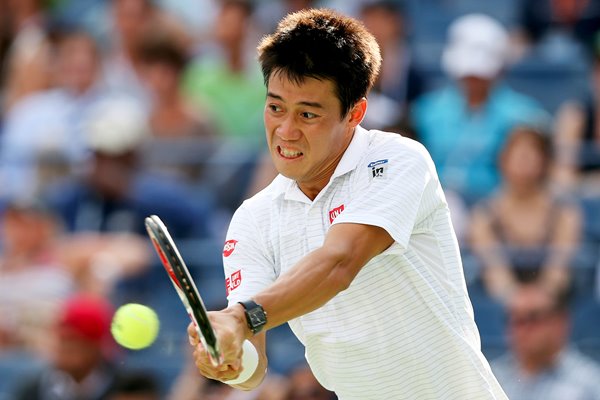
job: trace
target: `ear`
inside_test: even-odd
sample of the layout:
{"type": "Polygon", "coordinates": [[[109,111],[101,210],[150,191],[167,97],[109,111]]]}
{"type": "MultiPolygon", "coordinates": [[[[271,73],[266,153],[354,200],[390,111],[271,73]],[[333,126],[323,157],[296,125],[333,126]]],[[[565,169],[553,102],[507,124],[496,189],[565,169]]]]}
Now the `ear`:
{"type": "Polygon", "coordinates": [[[366,114],[367,108],[367,100],[364,96],[356,103],[350,111],[350,116],[349,123],[352,128],[356,127],[357,125],[361,123],[364,118],[366,114]]]}

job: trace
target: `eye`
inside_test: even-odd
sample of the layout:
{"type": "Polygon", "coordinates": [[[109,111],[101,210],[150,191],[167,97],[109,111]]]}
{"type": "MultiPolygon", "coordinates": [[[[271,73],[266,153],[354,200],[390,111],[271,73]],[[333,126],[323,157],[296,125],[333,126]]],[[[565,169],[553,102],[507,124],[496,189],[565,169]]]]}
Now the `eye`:
{"type": "Polygon", "coordinates": [[[270,111],[274,113],[280,112],[281,111],[281,107],[276,104],[268,104],[267,106],[270,111]]]}
{"type": "Polygon", "coordinates": [[[303,118],[308,119],[313,119],[318,117],[318,115],[314,113],[310,112],[302,112],[301,115],[303,118]]]}

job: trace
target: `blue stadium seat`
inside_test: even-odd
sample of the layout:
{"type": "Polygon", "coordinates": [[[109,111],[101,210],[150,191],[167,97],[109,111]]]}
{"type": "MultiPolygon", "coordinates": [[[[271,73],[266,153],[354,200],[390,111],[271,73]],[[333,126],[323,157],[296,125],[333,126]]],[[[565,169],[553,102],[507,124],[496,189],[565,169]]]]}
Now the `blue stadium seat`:
{"type": "Polygon", "coordinates": [[[506,314],[502,305],[491,298],[485,291],[480,281],[477,281],[469,286],[469,294],[473,306],[475,319],[481,338],[482,346],[482,350],[488,359],[493,359],[499,356],[505,352],[507,347],[506,338],[506,314]]]}
{"type": "Polygon", "coordinates": [[[0,354],[0,400],[11,400],[10,394],[14,387],[15,383],[18,383],[20,379],[35,373],[41,369],[44,365],[43,361],[26,352],[20,351],[5,351],[0,354]]]}
{"type": "Polygon", "coordinates": [[[507,74],[507,82],[515,89],[531,96],[540,102],[550,112],[555,112],[562,103],[568,100],[579,99],[588,92],[589,84],[588,65],[583,62],[573,62],[568,64],[548,62],[545,58],[533,56],[525,59],[512,67],[507,74]]]}
{"type": "Polygon", "coordinates": [[[580,350],[600,363],[600,304],[595,298],[588,297],[587,299],[580,299],[573,305],[572,314],[571,340],[580,350]]]}

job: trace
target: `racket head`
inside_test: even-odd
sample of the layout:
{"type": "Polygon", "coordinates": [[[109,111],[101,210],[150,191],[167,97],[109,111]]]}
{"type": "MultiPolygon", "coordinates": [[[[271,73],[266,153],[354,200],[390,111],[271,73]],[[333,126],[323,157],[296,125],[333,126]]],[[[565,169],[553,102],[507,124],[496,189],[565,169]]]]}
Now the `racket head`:
{"type": "Polygon", "coordinates": [[[196,328],[199,338],[207,352],[212,363],[216,366],[222,362],[222,357],[218,345],[217,339],[207,314],[206,308],[186,265],[166,227],[159,217],[155,215],[151,215],[145,219],[145,226],[152,243],[175,289],[186,309],[191,320],[196,328]]]}

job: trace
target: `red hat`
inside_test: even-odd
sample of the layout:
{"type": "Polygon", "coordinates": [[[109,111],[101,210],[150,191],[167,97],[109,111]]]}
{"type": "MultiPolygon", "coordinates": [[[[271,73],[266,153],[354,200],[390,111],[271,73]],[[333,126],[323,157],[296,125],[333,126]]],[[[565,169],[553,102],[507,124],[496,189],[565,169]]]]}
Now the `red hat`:
{"type": "Polygon", "coordinates": [[[65,302],[59,316],[59,327],[68,329],[69,331],[89,340],[90,341],[100,344],[110,337],[110,327],[112,318],[114,311],[112,305],[106,300],[100,297],[88,295],[76,295],[65,302]]]}

